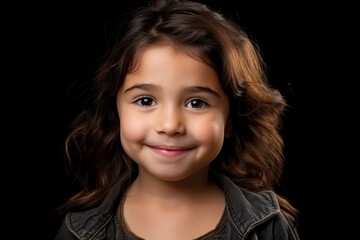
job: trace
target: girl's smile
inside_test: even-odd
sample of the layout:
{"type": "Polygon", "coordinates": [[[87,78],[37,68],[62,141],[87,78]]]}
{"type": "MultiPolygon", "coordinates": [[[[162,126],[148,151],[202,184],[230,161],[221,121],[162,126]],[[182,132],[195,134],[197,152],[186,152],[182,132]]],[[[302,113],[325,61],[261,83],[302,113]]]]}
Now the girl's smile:
{"type": "Polygon", "coordinates": [[[185,155],[194,149],[196,148],[194,147],[182,147],[176,146],[160,145],[156,145],[150,146],[152,145],[147,145],[151,150],[160,156],[160,157],[169,159],[178,158],[185,155]]]}

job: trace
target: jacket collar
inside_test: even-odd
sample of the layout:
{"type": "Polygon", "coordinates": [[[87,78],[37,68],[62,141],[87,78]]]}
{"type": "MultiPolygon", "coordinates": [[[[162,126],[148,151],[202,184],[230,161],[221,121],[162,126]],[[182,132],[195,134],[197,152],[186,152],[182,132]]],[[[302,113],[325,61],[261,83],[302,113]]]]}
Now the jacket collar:
{"type": "MultiPolygon", "coordinates": [[[[100,205],[94,208],[79,212],[72,212],[68,214],[65,219],[67,225],[70,231],[76,236],[80,239],[88,240],[89,239],[93,239],[94,235],[106,236],[106,226],[112,219],[115,213],[118,206],[119,201],[121,197],[121,189],[124,189],[125,184],[126,184],[124,180],[119,180],[110,190],[100,205]]],[[[104,239],[103,237],[98,239],[104,239]]]]}
{"type": "Polygon", "coordinates": [[[224,190],[229,218],[229,220],[239,234],[245,237],[254,227],[272,217],[280,213],[280,209],[275,193],[272,191],[263,191],[255,193],[247,190],[236,185],[229,178],[224,175],[218,175],[219,185],[224,190]]]}

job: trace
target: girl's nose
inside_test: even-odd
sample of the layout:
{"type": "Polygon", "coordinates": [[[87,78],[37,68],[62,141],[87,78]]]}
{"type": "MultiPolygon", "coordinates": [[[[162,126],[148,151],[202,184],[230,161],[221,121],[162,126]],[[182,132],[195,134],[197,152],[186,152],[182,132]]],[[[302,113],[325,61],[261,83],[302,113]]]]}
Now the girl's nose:
{"type": "Polygon", "coordinates": [[[184,118],[181,109],[177,109],[173,107],[161,107],[163,108],[159,109],[159,113],[156,120],[156,124],[155,129],[158,134],[164,134],[172,136],[173,135],[181,135],[185,133],[185,129],[184,118]]]}

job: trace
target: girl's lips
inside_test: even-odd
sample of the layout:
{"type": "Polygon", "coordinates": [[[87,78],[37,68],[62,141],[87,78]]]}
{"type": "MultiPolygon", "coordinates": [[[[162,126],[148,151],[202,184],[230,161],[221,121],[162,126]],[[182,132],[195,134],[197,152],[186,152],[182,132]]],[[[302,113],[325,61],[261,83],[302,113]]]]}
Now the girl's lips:
{"type": "Polygon", "coordinates": [[[156,153],[163,156],[168,157],[176,157],[180,156],[193,149],[195,148],[191,147],[187,147],[169,146],[162,145],[160,146],[147,146],[151,149],[156,153]]]}

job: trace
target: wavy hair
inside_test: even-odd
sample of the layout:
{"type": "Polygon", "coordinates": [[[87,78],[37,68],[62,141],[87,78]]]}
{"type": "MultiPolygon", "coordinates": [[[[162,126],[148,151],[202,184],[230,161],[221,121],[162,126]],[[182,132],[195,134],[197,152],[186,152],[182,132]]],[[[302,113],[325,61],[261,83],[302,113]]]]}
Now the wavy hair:
{"type": "MultiPolygon", "coordinates": [[[[59,209],[64,212],[89,208],[100,203],[115,182],[122,180],[130,184],[137,174],[137,166],[126,154],[121,145],[119,133],[120,125],[116,105],[116,96],[124,81],[126,74],[136,69],[138,56],[144,49],[155,44],[168,44],[199,58],[209,65],[217,72],[222,86],[230,101],[230,126],[232,135],[225,140],[222,150],[210,166],[213,172],[225,174],[237,184],[251,191],[273,190],[281,178],[284,165],[284,157],[283,153],[284,143],[280,132],[282,116],[287,105],[280,92],[271,87],[266,76],[264,63],[258,47],[237,24],[227,19],[221,14],[202,4],[190,1],[163,0],[150,2],[149,6],[137,8],[117,31],[117,36],[103,56],[103,60],[96,73],[93,86],[90,91],[89,100],[83,110],[73,121],[68,135],[65,141],[65,151],[69,168],[75,175],[79,183],[76,194],[69,198],[59,209]]],[[[297,222],[297,211],[284,196],[277,194],[279,204],[286,217],[293,222],[297,222]]]]}

